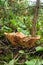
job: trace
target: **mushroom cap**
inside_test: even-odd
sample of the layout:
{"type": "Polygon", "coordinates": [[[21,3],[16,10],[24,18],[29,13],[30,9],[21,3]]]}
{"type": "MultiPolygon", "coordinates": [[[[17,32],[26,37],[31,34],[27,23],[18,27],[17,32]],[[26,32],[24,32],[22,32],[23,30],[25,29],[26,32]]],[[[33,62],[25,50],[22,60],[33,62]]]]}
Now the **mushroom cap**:
{"type": "Polygon", "coordinates": [[[19,32],[13,33],[15,32],[11,33],[7,33],[5,32],[4,34],[8,39],[11,43],[13,45],[21,45],[21,46],[30,48],[34,46],[35,46],[35,42],[40,39],[40,35],[38,35],[34,37],[31,36],[33,35],[29,35],[29,36],[22,34],[24,33],[19,32]]]}

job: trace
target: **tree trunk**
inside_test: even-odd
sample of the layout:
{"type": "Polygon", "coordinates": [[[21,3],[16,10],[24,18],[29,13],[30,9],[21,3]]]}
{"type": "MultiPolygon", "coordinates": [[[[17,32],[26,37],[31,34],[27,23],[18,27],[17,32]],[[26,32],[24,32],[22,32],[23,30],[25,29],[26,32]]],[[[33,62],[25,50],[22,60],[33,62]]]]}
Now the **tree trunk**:
{"type": "Polygon", "coordinates": [[[32,23],[32,33],[31,31],[32,36],[35,36],[36,30],[36,23],[38,14],[38,10],[40,5],[40,0],[37,0],[36,5],[36,7],[34,9],[34,15],[32,23]]]}

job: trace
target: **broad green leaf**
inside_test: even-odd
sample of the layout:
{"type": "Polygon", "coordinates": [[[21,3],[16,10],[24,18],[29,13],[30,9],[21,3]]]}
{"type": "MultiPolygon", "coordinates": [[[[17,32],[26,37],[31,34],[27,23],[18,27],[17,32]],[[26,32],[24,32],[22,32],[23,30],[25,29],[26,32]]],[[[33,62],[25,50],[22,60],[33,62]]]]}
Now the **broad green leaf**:
{"type": "Polygon", "coordinates": [[[19,53],[23,54],[25,52],[23,50],[19,50],[19,53]]]}
{"type": "Polygon", "coordinates": [[[15,59],[13,59],[7,64],[10,65],[14,65],[15,59]]]}
{"type": "Polygon", "coordinates": [[[36,52],[41,51],[43,51],[43,47],[39,46],[38,46],[34,49],[36,49],[36,52]]]}
{"type": "Polygon", "coordinates": [[[35,65],[36,61],[36,59],[33,59],[29,61],[28,60],[24,63],[27,65],[35,65]]]}
{"type": "Polygon", "coordinates": [[[42,59],[42,63],[43,65],[43,61],[42,59]]]}
{"type": "Polygon", "coordinates": [[[35,65],[41,65],[41,62],[39,58],[37,58],[36,61],[35,65]]]}
{"type": "Polygon", "coordinates": [[[34,59],[33,59],[29,61],[28,60],[24,63],[27,65],[39,65],[43,64],[42,58],[41,60],[38,58],[34,59]]]}

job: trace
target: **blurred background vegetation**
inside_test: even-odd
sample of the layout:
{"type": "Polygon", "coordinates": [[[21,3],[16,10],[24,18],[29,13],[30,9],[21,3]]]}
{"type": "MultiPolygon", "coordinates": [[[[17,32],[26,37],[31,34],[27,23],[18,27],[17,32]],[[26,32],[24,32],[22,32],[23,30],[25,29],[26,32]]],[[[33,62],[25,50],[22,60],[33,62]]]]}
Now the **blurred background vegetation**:
{"type": "MultiPolygon", "coordinates": [[[[13,32],[11,31],[18,32],[16,31],[20,32],[24,32],[22,33],[29,35],[27,34],[31,34],[32,22],[33,17],[34,13],[34,8],[36,4],[36,1],[26,0],[0,0],[0,36],[3,35],[4,32],[13,32]]],[[[43,2],[40,2],[40,7],[39,7],[37,20],[36,27],[37,29],[36,34],[39,35],[43,36],[43,9],[42,5],[43,7],[43,2]]],[[[42,40],[43,42],[43,37],[42,40]]]]}
{"type": "MultiPolygon", "coordinates": [[[[5,31],[6,32],[21,32],[27,35],[30,35],[31,34],[32,24],[34,13],[34,8],[36,5],[36,0],[32,1],[33,0],[0,0],[0,37],[2,37],[5,31]]],[[[35,34],[38,35],[42,36],[41,37],[41,39],[37,42],[39,43],[43,43],[43,2],[41,2],[41,0],[40,1],[40,6],[38,10],[38,14],[36,26],[36,30],[35,34]]],[[[8,57],[5,57],[4,55],[4,60],[8,59],[7,60],[7,62],[11,59],[13,58],[8,55],[8,57]],[[7,58],[10,57],[9,59],[7,58]]],[[[31,62],[34,63],[33,60],[38,61],[37,60],[40,62],[39,58],[35,57],[38,59],[36,60],[36,59],[31,60],[30,62],[31,64],[31,62]]],[[[29,65],[29,61],[26,60],[25,64],[28,65],[29,65]]],[[[27,57],[30,58],[30,57],[29,53],[28,56],[26,53],[26,59],[27,57]]],[[[40,47],[39,46],[39,48],[40,48],[40,47]]],[[[41,47],[41,49],[42,49],[42,48],[41,47]]],[[[33,57],[32,56],[32,58],[33,58],[33,57]]],[[[42,62],[43,62],[43,61],[42,60],[42,62]]],[[[11,65],[11,64],[10,63],[10,65],[11,65]]],[[[38,65],[39,65],[39,64],[38,63],[38,65]]]]}

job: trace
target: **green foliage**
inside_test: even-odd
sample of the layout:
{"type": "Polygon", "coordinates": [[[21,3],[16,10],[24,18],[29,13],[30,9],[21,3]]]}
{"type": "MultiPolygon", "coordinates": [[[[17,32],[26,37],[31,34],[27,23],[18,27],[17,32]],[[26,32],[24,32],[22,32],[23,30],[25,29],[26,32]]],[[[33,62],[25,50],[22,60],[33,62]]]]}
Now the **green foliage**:
{"type": "Polygon", "coordinates": [[[36,48],[36,52],[43,51],[43,47],[39,46],[37,47],[36,48]]]}
{"type": "Polygon", "coordinates": [[[42,62],[42,58],[41,61],[38,57],[37,59],[33,59],[29,61],[28,60],[24,63],[27,65],[42,65],[43,63],[42,62]]]}
{"type": "Polygon", "coordinates": [[[22,17],[18,17],[18,19],[11,19],[10,22],[16,27],[18,32],[21,32],[27,35],[31,33],[30,32],[29,30],[26,30],[26,26],[23,21],[20,20],[24,19],[22,17]]]}
{"type": "MultiPolygon", "coordinates": [[[[32,28],[32,20],[33,20],[34,11],[33,10],[35,9],[33,7],[29,6],[31,4],[28,2],[28,0],[0,0],[0,36],[2,36],[4,34],[4,32],[12,32],[12,31],[15,31],[15,32],[21,32],[27,35],[30,35],[31,32],[31,28],[32,28]],[[13,30],[13,28],[16,28],[17,29],[17,31],[13,30]]],[[[17,65],[42,65],[43,64],[43,60],[37,56],[37,59],[36,56],[34,57],[34,56],[30,56],[31,54],[29,54],[29,52],[28,53],[26,53],[22,50],[17,51],[19,52],[19,56],[17,57],[17,59],[12,59],[12,56],[9,55],[8,53],[6,56],[2,56],[2,55],[0,55],[1,56],[1,59],[3,58],[4,61],[4,64],[2,63],[2,65],[14,65],[15,62],[15,65],[17,64],[17,65]],[[21,58],[22,54],[25,56],[26,60],[23,63],[20,63],[18,62],[19,58],[21,58]],[[25,54],[25,55],[24,54],[25,54]],[[11,60],[12,59],[12,60],[11,60]],[[5,62],[6,61],[6,62],[5,62]]],[[[40,8],[38,13],[38,18],[37,17],[36,28],[38,29],[36,30],[36,35],[40,35],[41,36],[41,39],[37,42],[38,44],[42,42],[43,43],[43,9],[42,8],[40,8]]],[[[43,47],[39,46],[35,48],[36,52],[39,52],[40,51],[41,52],[42,51],[43,52],[43,47]]],[[[34,5],[34,4],[33,4],[34,5]]],[[[33,24],[34,24],[34,23],[33,24]]],[[[23,59],[24,60],[24,59],[23,59]]],[[[0,65],[1,65],[1,64],[0,65]]]]}
{"type": "Polygon", "coordinates": [[[23,54],[25,52],[22,50],[20,50],[19,53],[23,54]]]}
{"type": "Polygon", "coordinates": [[[6,26],[4,26],[1,28],[2,32],[12,32],[12,29],[6,26]]]}
{"type": "Polygon", "coordinates": [[[3,25],[0,30],[0,35],[1,37],[4,33],[5,32],[12,32],[12,29],[4,25],[3,25]]]}
{"type": "Polygon", "coordinates": [[[14,65],[14,59],[12,59],[9,63],[5,62],[4,61],[4,65],[14,65]]]}
{"type": "Polygon", "coordinates": [[[15,26],[17,26],[17,24],[16,20],[13,19],[9,21],[15,26]]]}

